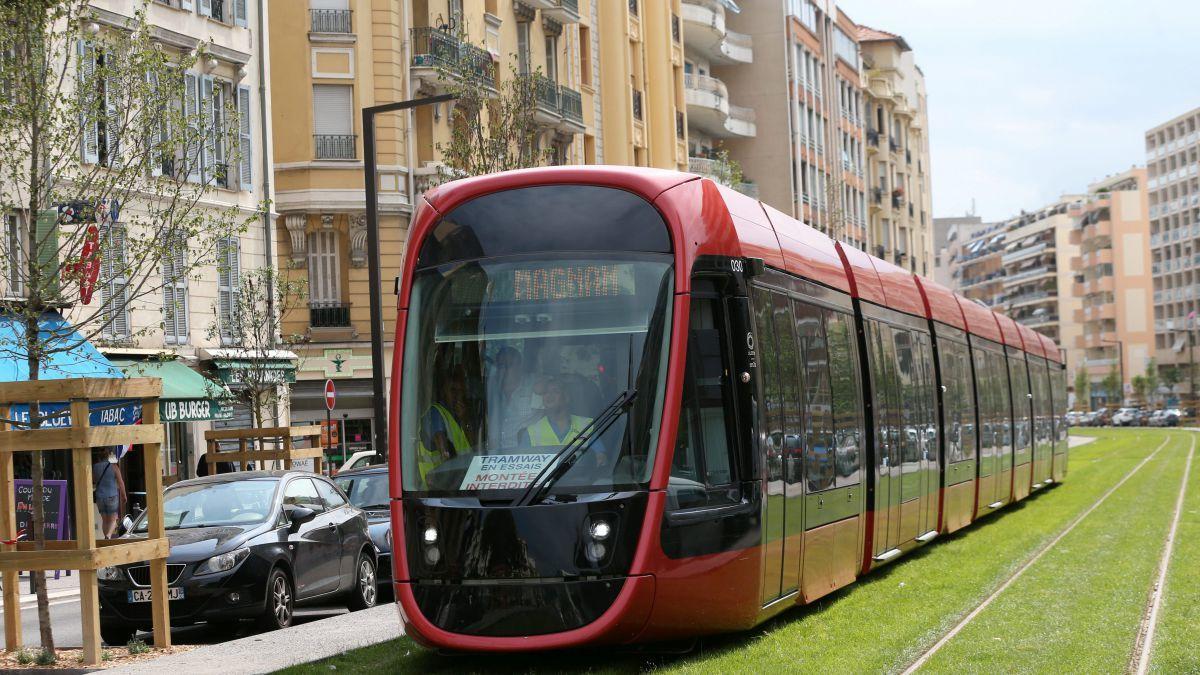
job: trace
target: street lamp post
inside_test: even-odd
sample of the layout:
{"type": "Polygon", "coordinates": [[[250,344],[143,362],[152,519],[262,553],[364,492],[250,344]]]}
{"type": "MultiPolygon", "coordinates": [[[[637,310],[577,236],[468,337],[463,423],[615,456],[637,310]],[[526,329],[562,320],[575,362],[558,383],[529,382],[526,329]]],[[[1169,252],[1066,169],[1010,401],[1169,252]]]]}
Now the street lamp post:
{"type": "Polygon", "coordinates": [[[451,101],[458,97],[454,93],[434,96],[366,107],[362,110],[364,161],[364,176],[366,207],[366,227],[367,261],[370,288],[369,292],[373,393],[373,413],[375,418],[373,446],[377,452],[388,452],[388,421],[384,383],[382,286],[379,245],[375,134],[375,117],[380,114],[402,111],[422,106],[451,101]]]}

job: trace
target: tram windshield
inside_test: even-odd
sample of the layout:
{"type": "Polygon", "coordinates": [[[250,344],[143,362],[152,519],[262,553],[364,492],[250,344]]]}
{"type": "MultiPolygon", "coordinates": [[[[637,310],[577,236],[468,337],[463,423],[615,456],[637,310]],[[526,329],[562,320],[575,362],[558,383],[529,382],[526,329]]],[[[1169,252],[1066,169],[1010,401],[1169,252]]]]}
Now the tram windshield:
{"type": "Polygon", "coordinates": [[[553,458],[628,390],[638,394],[604,431],[584,444],[574,464],[547,491],[549,498],[636,488],[649,482],[661,414],[673,293],[671,256],[658,254],[575,254],[563,258],[543,253],[449,263],[417,272],[411,294],[404,360],[400,435],[404,490],[434,496],[470,496],[482,499],[508,499],[525,491],[553,458]]]}

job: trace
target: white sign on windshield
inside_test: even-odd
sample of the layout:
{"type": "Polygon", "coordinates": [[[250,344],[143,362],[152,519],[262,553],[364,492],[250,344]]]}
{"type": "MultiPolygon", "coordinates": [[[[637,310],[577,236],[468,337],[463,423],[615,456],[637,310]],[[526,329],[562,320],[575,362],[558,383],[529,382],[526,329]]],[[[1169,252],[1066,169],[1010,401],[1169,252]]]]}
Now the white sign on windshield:
{"type": "Polygon", "coordinates": [[[527,487],[554,456],[553,454],[510,454],[508,455],[486,455],[474,457],[460,487],[463,490],[520,489],[527,487]]]}

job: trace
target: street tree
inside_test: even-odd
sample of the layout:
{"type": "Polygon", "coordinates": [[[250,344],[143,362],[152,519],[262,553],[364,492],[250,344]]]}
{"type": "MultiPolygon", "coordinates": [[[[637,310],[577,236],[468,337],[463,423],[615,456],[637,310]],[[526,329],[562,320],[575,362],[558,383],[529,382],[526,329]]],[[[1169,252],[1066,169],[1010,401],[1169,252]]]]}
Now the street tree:
{"type": "Polygon", "coordinates": [[[1090,379],[1087,371],[1085,367],[1080,367],[1075,370],[1074,384],[1076,399],[1076,406],[1083,410],[1090,408],[1090,379]]]}
{"type": "Polygon", "coordinates": [[[1156,360],[1153,356],[1147,363],[1146,371],[1144,377],[1145,377],[1147,389],[1149,393],[1149,402],[1152,406],[1157,404],[1158,392],[1161,382],[1156,360]]]}
{"type": "MultiPolygon", "coordinates": [[[[242,232],[254,216],[204,203],[217,186],[235,180],[240,150],[237,115],[183,73],[203,55],[203,50],[181,53],[156,41],[142,9],[123,26],[100,26],[86,0],[5,0],[0,7],[0,134],[6,151],[0,154],[0,209],[6,228],[0,244],[4,270],[0,310],[23,330],[19,339],[0,344],[0,358],[23,363],[31,380],[55,376],[47,366],[55,354],[76,350],[85,342],[120,338],[130,343],[161,328],[162,321],[137,330],[129,325],[132,310],[159,311],[166,320],[184,308],[181,302],[163,300],[164,289],[214,263],[217,242],[242,232]],[[70,330],[38,330],[47,312],[60,311],[70,330]]],[[[52,654],[54,646],[43,573],[34,571],[32,580],[37,599],[41,646],[52,654]]],[[[34,499],[31,537],[37,550],[44,549],[42,500],[34,499]]],[[[41,494],[44,476],[42,452],[34,452],[30,470],[34,494],[41,494]]],[[[37,429],[48,420],[35,402],[24,425],[37,429]]]]}
{"type": "Polygon", "coordinates": [[[1148,381],[1145,375],[1135,375],[1131,380],[1131,384],[1136,400],[1143,402],[1147,402],[1148,386],[1148,381]]]}
{"type": "MultiPolygon", "coordinates": [[[[215,341],[237,345],[242,349],[232,389],[233,397],[250,408],[254,428],[262,428],[275,419],[279,404],[287,402],[290,391],[284,375],[291,370],[280,367],[283,362],[293,360],[292,348],[308,340],[303,334],[287,333],[283,327],[283,322],[291,312],[299,310],[307,299],[307,284],[303,278],[293,278],[288,270],[265,267],[247,272],[229,275],[238,280],[229,292],[221,292],[213,308],[213,320],[209,328],[209,337],[215,341]]],[[[236,264],[236,256],[223,252],[217,267],[228,274],[230,265],[236,264]]]]}
{"type": "Polygon", "coordinates": [[[1102,382],[1102,388],[1105,393],[1110,403],[1116,401],[1118,406],[1123,404],[1122,387],[1121,377],[1116,367],[1114,365],[1102,382]]]}

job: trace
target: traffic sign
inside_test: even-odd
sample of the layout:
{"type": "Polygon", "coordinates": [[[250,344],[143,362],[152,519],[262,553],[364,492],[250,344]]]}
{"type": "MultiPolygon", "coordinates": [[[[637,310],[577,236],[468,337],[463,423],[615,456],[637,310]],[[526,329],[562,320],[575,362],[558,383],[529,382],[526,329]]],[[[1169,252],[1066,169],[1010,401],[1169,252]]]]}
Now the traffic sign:
{"type": "Polygon", "coordinates": [[[328,411],[334,410],[336,401],[336,392],[334,383],[332,379],[327,379],[325,386],[325,403],[328,411]]]}

